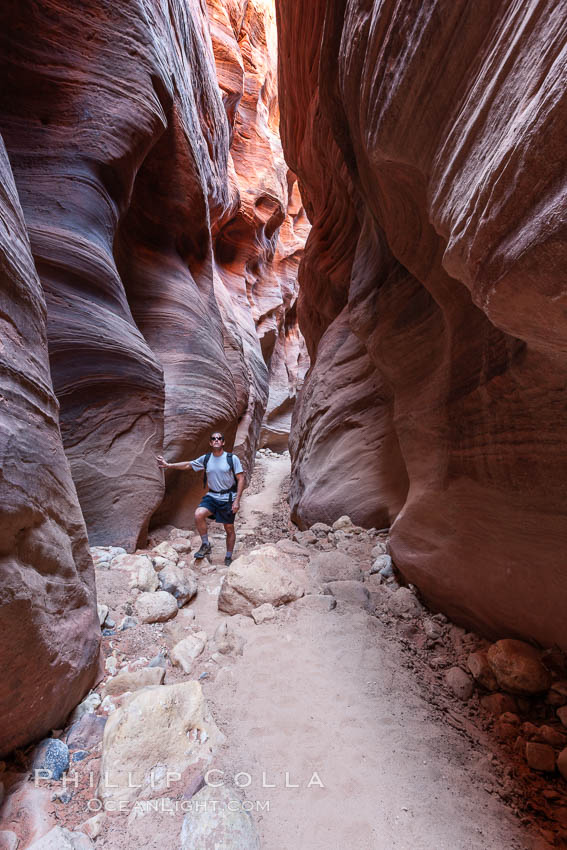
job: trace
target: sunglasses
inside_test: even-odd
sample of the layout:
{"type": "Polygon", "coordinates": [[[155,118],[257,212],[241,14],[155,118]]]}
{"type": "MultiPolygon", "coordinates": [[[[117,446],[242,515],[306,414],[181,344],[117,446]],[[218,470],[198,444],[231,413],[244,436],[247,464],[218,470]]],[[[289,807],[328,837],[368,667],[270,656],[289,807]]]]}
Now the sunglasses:
{"type": "Polygon", "coordinates": [[[223,439],[222,437],[212,437],[210,442],[221,441],[222,443],[223,439]]]}

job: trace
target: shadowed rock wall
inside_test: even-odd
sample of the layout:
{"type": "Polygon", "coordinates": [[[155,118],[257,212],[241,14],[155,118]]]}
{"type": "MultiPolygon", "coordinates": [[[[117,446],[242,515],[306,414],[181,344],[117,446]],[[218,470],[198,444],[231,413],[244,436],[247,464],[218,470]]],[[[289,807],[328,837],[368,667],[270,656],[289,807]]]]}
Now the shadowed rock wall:
{"type": "Polygon", "coordinates": [[[93,683],[97,669],[100,632],[95,600],[94,571],[88,548],[85,528],[58,428],[58,404],[53,393],[47,356],[45,300],[33,263],[20,204],[4,145],[0,142],[0,277],[0,323],[1,327],[0,364],[0,450],[2,474],[0,480],[0,639],[2,670],[0,685],[0,756],[62,724],[73,707],[93,683]]]}
{"type": "Polygon", "coordinates": [[[5,83],[0,94],[0,130],[6,143],[47,305],[50,366],[60,410],[61,433],[92,544],[114,543],[131,550],[144,541],[150,521],[187,523],[202,491],[196,476],[173,474],[164,479],[153,456],[163,449],[169,460],[192,458],[206,449],[210,429],[222,427],[249,471],[267,399],[271,351],[290,303],[288,279],[281,282],[275,264],[280,227],[287,217],[288,193],[287,173],[278,136],[274,10],[270,1],[180,2],[60,3],[7,0],[0,12],[0,65],[5,83]]]}
{"type": "Polygon", "coordinates": [[[409,0],[390,3],[277,0],[282,140],[289,165],[298,174],[312,228],[300,273],[299,319],[314,365],[294,417],[292,507],[299,522],[333,518],[343,504],[358,523],[392,517],[391,546],[396,564],[432,605],[492,634],[516,634],[566,648],[567,578],[563,556],[567,533],[565,425],[566,329],[565,157],[564,152],[567,30],[563,6],[550,2],[425,3],[409,0]],[[324,392],[315,377],[332,367],[339,392],[324,392]],[[371,373],[376,390],[363,380],[343,386],[350,368],[354,375],[371,373]],[[345,422],[360,450],[347,454],[345,422]],[[351,491],[372,480],[357,507],[351,491]],[[337,459],[344,458],[342,481],[336,472],[337,459]],[[312,490],[318,492],[318,511],[312,510],[312,490]]]}

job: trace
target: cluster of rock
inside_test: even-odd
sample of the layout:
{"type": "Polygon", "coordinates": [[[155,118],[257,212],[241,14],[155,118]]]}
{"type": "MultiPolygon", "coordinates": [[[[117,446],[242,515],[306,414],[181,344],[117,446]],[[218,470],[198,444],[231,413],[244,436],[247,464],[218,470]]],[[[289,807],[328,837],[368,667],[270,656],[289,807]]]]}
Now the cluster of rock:
{"type": "MultiPolygon", "coordinates": [[[[133,841],[143,826],[144,804],[151,808],[157,801],[166,811],[184,801],[186,815],[169,824],[168,831],[181,848],[207,847],[238,834],[247,850],[260,847],[255,827],[248,811],[233,808],[242,795],[235,787],[214,788],[217,806],[203,809],[212,792],[203,779],[224,737],[212,718],[203,694],[196,666],[205,659],[218,664],[242,653],[244,640],[227,619],[222,620],[211,637],[195,621],[195,612],[187,605],[195,599],[201,574],[186,564],[194,542],[175,528],[168,538],[151,549],[130,554],[120,547],[92,547],[91,552],[97,569],[100,598],[98,614],[107,653],[102,682],[72,712],[63,731],[59,729],[33,749],[28,756],[29,769],[39,777],[39,788],[28,782],[28,773],[8,775],[9,792],[3,812],[5,824],[18,826],[0,833],[0,847],[15,848],[23,834],[35,850],[88,850],[109,825],[109,813],[126,804],[127,837],[133,841]],[[85,771],[94,770],[99,782],[89,795],[98,801],[94,815],[72,830],[52,825],[55,815],[49,805],[70,805],[77,790],[73,783],[62,788],[61,781],[66,772],[85,771]],[[162,643],[162,649],[154,658],[126,656],[113,642],[116,636],[126,633],[133,642],[138,631],[141,638],[130,646],[144,647],[148,639],[162,643]],[[118,597],[131,612],[118,621],[118,597]],[[186,804],[192,800],[199,817],[193,817],[186,804]]],[[[271,604],[258,605],[252,614],[258,623],[271,619],[274,609],[271,604]]],[[[0,798],[5,789],[0,780],[0,798]]],[[[286,599],[296,595],[288,590],[286,599]]]]}
{"type": "MultiPolygon", "coordinates": [[[[97,568],[102,569],[125,571],[129,574],[129,586],[133,594],[134,609],[137,616],[127,615],[119,625],[120,631],[133,627],[139,622],[143,624],[160,623],[166,622],[176,617],[179,609],[186,605],[196,596],[198,588],[198,574],[187,567],[186,556],[191,552],[192,542],[174,531],[170,539],[163,541],[147,552],[134,554],[129,554],[117,547],[96,547],[92,549],[93,559],[97,568]]],[[[107,626],[106,634],[111,635],[115,622],[108,622],[108,607],[99,604],[99,617],[102,627],[107,626]]],[[[175,647],[173,653],[183,667],[183,647],[175,647]]]]}
{"type": "Polygon", "coordinates": [[[386,622],[397,623],[402,637],[414,648],[425,653],[424,661],[440,674],[445,688],[460,701],[477,703],[490,717],[494,732],[501,740],[510,742],[531,769],[551,774],[557,772],[567,780],[567,661],[561,653],[553,654],[516,639],[503,639],[491,644],[477,635],[451,624],[443,613],[431,614],[422,603],[414,586],[400,586],[399,579],[386,539],[374,540],[381,533],[356,526],[344,515],[331,526],[317,522],[309,529],[293,533],[295,543],[280,541],[277,546],[297,554],[300,547],[309,559],[307,569],[320,591],[363,608],[386,622]],[[537,715],[539,723],[532,722],[537,715]]]}
{"type": "Polygon", "coordinates": [[[504,740],[513,741],[515,749],[524,755],[529,766],[535,770],[552,773],[556,770],[567,780],[567,668],[563,668],[560,673],[545,666],[542,652],[525,642],[512,639],[503,639],[491,645],[488,650],[472,653],[467,660],[467,665],[475,680],[483,690],[491,692],[490,696],[480,698],[486,706],[502,710],[495,726],[496,734],[504,740]],[[547,713],[546,724],[537,725],[529,721],[522,722],[519,715],[519,709],[522,704],[529,710],[531,706],[520,700],[526,697],[541,697],[547,713]]]}
{"type": "Polygon", "coordinates": [[[289,450],[283,447],[281,451],[277,451],[273,450],[268,447],[264,447],[259,449],[256,453],[256,458],[259,459],[263,457],[289,457],[289,450]]]}

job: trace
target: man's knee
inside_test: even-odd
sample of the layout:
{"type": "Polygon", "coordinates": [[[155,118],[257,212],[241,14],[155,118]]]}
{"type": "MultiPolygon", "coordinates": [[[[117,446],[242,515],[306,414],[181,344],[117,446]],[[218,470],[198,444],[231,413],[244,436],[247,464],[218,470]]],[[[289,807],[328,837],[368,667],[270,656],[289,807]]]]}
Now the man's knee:
{"type": "Polygon", "coordinates": [[[234,524],[224,524],[224,528],[227,534],[229,534],[232,532],[234,532],[234,524]]]}
{"type": "Polygon", "coordinates": [[[209,512],[207,508],[201,507],[197,507],[195,511],[195,518],[196,520],[205,519],[211,515],[210,510],[209,512]]]}

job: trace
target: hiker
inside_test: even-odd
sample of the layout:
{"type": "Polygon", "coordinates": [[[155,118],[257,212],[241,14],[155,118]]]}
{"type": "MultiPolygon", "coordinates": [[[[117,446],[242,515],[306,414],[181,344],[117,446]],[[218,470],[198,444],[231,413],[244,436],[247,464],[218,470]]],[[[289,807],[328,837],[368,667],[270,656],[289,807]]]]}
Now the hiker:
{"type": "Polygon", "coordinates": [[[209,486],[208,492],[202,499],[195,512],[195,522],[202,541],[201,546],[194,556],[196,560],[201,560],[212,551],[207,532],[207,518],[211,517],[216,521],[223,524],[226,532],[226,553],[224,562],[227,567],[231,564],[235,541],[234,519],[240,507],[240,501],[245,482],[242,468],[239,458],[235,455],[224,451],[225,438],[221,432],[212,432],[210,439],[210,451],[194,460],[175,463],[168,463],[163,456],[156,456],[161,468],[170,469],[204,471],[204,486],[209,486]]]}

